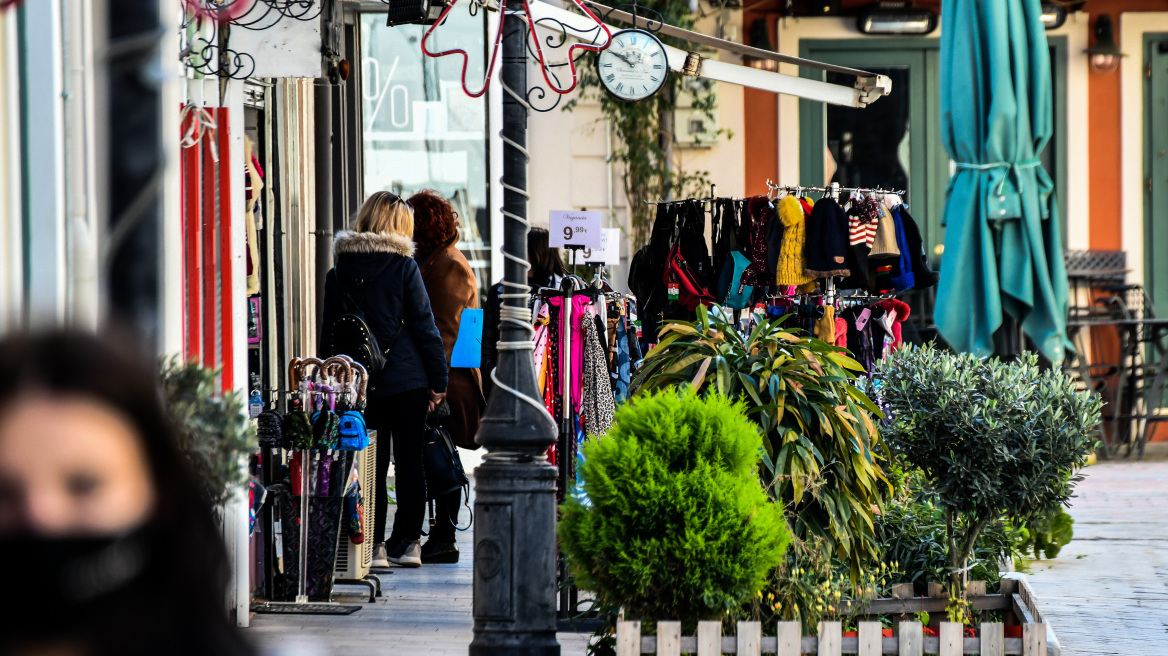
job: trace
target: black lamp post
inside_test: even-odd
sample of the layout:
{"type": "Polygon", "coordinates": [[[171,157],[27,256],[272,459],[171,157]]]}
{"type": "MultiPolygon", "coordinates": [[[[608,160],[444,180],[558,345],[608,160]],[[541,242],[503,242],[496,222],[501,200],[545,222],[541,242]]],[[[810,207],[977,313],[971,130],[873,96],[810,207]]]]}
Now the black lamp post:
{"type": "Polygon", "coordinates": [[[561,650],[555,638],[556,472],[543,455],[556,440],[556,425],[540,401],[532,361],[532,333],[527,298],[527,176],[526,126],[528,110],[525,100],[527,55],[525,14],[523,0],[507,0],[504,10],[503,62],[500,77],[503,88],[503,190],[505,279],[495,384],[476,439],[488,451],[476,474],[473,613],[475,634],[469,649],[470,656],[559,656],[561,650]]]}

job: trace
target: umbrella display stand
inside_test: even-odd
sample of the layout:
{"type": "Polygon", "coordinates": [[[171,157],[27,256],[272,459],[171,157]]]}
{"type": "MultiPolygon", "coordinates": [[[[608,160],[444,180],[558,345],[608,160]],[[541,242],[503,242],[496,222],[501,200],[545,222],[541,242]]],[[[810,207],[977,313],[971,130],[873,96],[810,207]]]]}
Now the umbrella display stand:
{"type": "Polygon", "coordinates": [[[312,450],[300,449],[301,458],[300,477],[300,496],[292,496],[284,508],[284,526],[298,522],[297,542],[285,541],[285,562],[294,562],[297,569],[295,595],[282,594],[285,598],[292,597],[293,601],[274,602],[253,606],[255,612],[319,614],[337,614],[340,609],[349,609],[330,600],[333,582],[333,568],[344,500],[343,496],[319,496],[311,494],[310,480],[312,450]],[[316,530],[310,530],[310,525],[316,526],[316,530]]]}

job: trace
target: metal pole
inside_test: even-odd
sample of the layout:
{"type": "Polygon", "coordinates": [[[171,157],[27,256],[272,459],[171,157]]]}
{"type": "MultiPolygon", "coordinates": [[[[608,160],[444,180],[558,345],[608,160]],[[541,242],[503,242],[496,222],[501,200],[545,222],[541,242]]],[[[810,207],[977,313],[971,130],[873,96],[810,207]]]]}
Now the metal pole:
{"type": "Polygon", "coordinates": [[[488,449],[483,463],[476,471],[473,614],[475,621],[469,655],[559,656],[561,650],[555,638],[556,585],[555,490],[556,470],[546,461],[545,452],[556,440],[556,423],[542,405],[532,360],[533,336],[528,300],[526,248],[527,223],[526,130],[528,107],[525,99],[527,54],[525,13],[523,0],[507,0],[504,15],[503,63],[500,74],[504,92],[502,136],[503,145],[504,287],[497,366],[492,375],[495,387],[475,440],[488,449]]]}
{"type": "Polygon", "coordinates": [[[318,325],[323,317],[325,279],[329,270],[333,267],[332,245],[334,234],[334,207],[333,192],[334,180],[333,87],[327,79],[317,79],[314,88],[315,156],[316,208],[315,234],[316,240],[316,321],[318,325]]]}

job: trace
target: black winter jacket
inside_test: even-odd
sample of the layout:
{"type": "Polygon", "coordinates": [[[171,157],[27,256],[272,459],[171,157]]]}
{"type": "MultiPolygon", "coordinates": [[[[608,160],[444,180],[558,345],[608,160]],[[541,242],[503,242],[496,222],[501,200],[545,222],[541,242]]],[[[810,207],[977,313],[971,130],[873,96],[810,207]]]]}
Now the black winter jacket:
{"type": "Polygon", "coordinates": [[[321,342],[335,318],[346,311],[347,303],[343,298],[338,278],[351,299],[359,303],[367,323],[377,338],[382,349],[389,348],[384,369],[371,376],[368,392],[369,400],[423,388],[443,393],[447,387],[447,364],[443,342],[435,322],[417,263],[412,259],[414,243],[401,235],[341,231],[334,240],[334,267],[326,276],[321,342]],[[391,337],[399,323],[398,338],[392,342],[391,337]]]}

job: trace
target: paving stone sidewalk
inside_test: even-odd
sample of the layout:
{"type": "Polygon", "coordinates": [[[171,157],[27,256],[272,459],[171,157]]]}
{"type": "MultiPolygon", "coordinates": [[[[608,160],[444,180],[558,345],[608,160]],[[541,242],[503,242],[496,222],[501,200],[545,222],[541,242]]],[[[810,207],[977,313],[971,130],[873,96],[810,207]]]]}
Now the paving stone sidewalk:
{"type": "Polygon", "coordinates": [[[1030,580],[1046,620],[1052,624],[1066,656],[1140,655],[1157,656],[1168,654],[1168,459],[1156,457],[1140,462],[1129,460],[1105,461],[1087,468],[1069,512],[1075,520],[1073,541],[1063,549],[1056,560],[1034,562],[1030,580]]]}
{"type": "MultiPolygon", "coordinates": [[[[1070,511],[1075,520],[1075,538],[1054,561],[1034,561],[1030,580],[1046,618],[1052,624],[1066,656],[1168,656],[1168,460],[1162,456],[1139,462],[1124,460],[1101,463],[1087,468],[1070,511]]],[[[338,602],[363,605],[362,610],[350,616],[254,615],[247,634],[268,656],[373,655],[464,655],[472,637],[472,546],[469,532],[457,535],[462,557],[458,565],[435,565],[412,569],[395,569],[383,578],[385,595],[372,605],[366,604],[360,588],[339,588],[338,602]]],[[[586,650],[586,635],[559,634],[564,656],[583,656],[586,650]]]]}
{"type": "MultiPolygon", "coordinates": [[[[473,559],[472,530],[455,536],[462,555],[457,565],[427,565],[414,569],[392,568],[387,575],[382,569],[383,595],[375,604],[368,604],[368,591],[362,587],[338,586],[334,599],[344,604],[363,606],[360,611],[348,616],[276,615],[252,614],[251,627],[244,632],[265,656],[372,656],[381,654],[397,656],[427,655],[464,656],[472,638],[472,567],[473,559]]],[[[563,656],[582,656],[586,653],[587,635],[559,634],[563,656]]],[[[464,507],[461,524],[467,519],[464,507]]]]}

